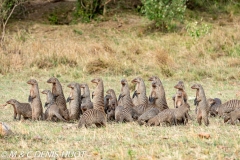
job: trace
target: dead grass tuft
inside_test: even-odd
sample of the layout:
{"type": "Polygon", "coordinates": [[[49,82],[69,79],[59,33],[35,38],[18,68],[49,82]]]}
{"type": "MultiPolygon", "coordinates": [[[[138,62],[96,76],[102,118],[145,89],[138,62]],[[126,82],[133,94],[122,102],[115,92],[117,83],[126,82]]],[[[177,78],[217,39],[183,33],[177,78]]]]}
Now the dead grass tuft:
{"type": "Polygon", "coordinates": [[[46,56],[42,56],[39,58],[34,60],[30,65],[31,66],[36,66],[40,69],[44,69],[49,68],[58,67],[60,65],[66,65],[70,67],[76,67],[77,65],[77,61],[71,59],[66,56],[62,56],[54,54],[48,57],[46,56]]]}
{"type": "Polygon", "coordinates": [[[105,61],[105,60],[98,58],[99,59],[95,59],[93,60],[88,62],[86,66],[86,72],[90,74],[94,74],[102,72],[108,68],[109,66],[108,62],[105,61]]]}

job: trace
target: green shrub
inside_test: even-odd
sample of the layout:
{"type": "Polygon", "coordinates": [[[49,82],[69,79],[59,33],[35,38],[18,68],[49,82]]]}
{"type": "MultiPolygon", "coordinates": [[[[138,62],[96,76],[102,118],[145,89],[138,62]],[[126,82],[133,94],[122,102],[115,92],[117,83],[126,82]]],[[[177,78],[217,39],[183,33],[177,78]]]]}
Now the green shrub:
{"type": "Polygon", "coordinates": [[[186,6],[186,0],[146,0],[142,0],[143,5],[142,9],[142,13],[143,13],[151,20],[155,21],[156,28],[157,27],[164,27],[168,29],[170,28],[173,23],[173,21],[181,21],[183,18],[185,12],[186,6]]]}

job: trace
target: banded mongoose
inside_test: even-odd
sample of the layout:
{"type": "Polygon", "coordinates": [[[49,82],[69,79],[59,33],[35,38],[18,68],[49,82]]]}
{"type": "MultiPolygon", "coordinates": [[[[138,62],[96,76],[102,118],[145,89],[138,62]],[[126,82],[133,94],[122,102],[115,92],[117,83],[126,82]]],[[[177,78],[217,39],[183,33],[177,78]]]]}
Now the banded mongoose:
{"type": "Polygon", "coordinates": [[[136,85],[137,87],[134,93],[136,95],[137,99],[137,106],[136,104],[133,108],[136,112],[138,116],[137,117],[133,117],[137,119],[138,117],[139,116],[143,114],[146,110],[148,107],[148,97],[146,95],[146,87],[144,82],[142,78],[138,77],[136,78],[135,78],[130,82],[138,84],[136,85]]]}
{"type": "Polygon", "coordinates": [[[90,109],[84,112],[82,116],[80,118],[78,126],[80,129],[83,125],[86,127],[88,127],[94,124],[98,127],[106,126],[106,115],[104,111],[104,87],[103,82],[101,78],[96,78],[92,80],[91,81],[91,82],[97,84],[97,85],[94,91],[93,96],[93,109],[90,109]]]}
{"type": "Polygon", "coordinates": [[[110,95],[105,95],[104,100],[104,110],[106,114],[109,108],[109,101],[110,95]]]}
{"type": "Polygon", "coordinates": [[[165,91],[161,81],[158,77],[154,76],[153,76],[149,78],[149,81],[153,81],[151,82],[154,83],[155,87],[154,88],[155,93],[157,98],[155,104],[156,104],[156,108],[157,106],[160,110],[161,111],[162,111],[169,108],[167,103],[165,95],[165,91]]]}
{"type": "Polygon", "coordinates": [[[218,98],[213,98],[215,99],[210,98],[208,99],[207,100],[208,104],[210,108],[209,107],[209,112],[210,116],[215,116],[213,117],[217,116],[218,112],[217,114],[217,109],[221,104],[221,100],[218,98]]]}
{"type": "Polygon", "coordinates": [[[119,106],[119,103],[118,104],[118,105],[115,110],[115,118],[116,122],[129,122],[133,121],[133,117],[132,119],[133,113],[133,104],[132,100],[130,96],[130,92],[128,84],[126,79],[122,79],[121,82],[122,87],[121,88],[121,93],[120,93],[118,102],[120,102],[121,102],[119,106]]]}
{"type": "Polygon", "coordinates": [[[38,85],[37,81],[34,79],[30,79],[30,80],[26,82],[31,85],[30,93],[29,97],[29,101],[31,105],[32,111],[32,120],[44,120],[44,117],[42,103],[40,97],[38,85]]]}
{"type": "Polygon", "coordinates": [[[81,109],[83,114],[86,110],[90,109],[93,109],[93,103],[91,101],[90,95],[90,91],[88,85],[86,84],[80,84],[80,88],[82,89],[81,102],[81,109]]]}
{"type": "Polygon", "coordinates": [[[209,112],[209,108],[206,98],[204,90],[201,84],[195,84],[191,86],[192,89],[196,89],[196,93],[197,109],[197,120],[200,126],[201,124],[202,118],[206,126],[210,125],[209,124],[208,116],[209,112]]]}
{"type": "Polygon", "coordinates": [[[55,103],[53,94],[52,94],[50,90],[44,90],[40,93],[45,94],[46,94],[46,99],[45,106],[43,107],[48,108],[45,111],[45,120],[57,121],[58,119],[63,121],[67,121],[60,115],[60,110],[55,103]]]}
{"type": "Polygon", "coordinates": [[[184,97],[184,93],[180,90],[178,90],[175,97],[175,101],[179,103],[178,104],[177,108],[171,109],[170,110],[174,113],[176,120],[177,124],[182,124],[186,125],[186,124],[191,118],[188,112],[189,110],[188,104],[185,101],[184,97]]]}
{"type": "Polygon", "coordinates": [[[14,115],[13,117],[15,121],[18,116],[18,120],[21,120],[21,116],[25,119],[32,119],[32,109],[29,103],[21,103],[18,101],[14,99],[11,99],[9,100],[5,103],[10,104],[13,106],[14,111],[14,115]]]}
{"type": "Polygon", "coordinates": [[[229,113],[237,108],[240,108],[240,100],[234,99],[232,100],[230,100],[220,105],[217,109],[218,114],[220,117],[224,116],[224,115],[229,113]]]}
{"type": "Polygon", "coordinates": [[[224,119],[224,123],[228,122],[227,121],[231,120],[231,124],[234,125],[235,125],[236,120],[239,120],[240,122],[240,108],[236,108],[236,109],[225,115],[224,119]]]}
{"type": "Polygon", "coordinates": [[[69,114],[66,104],[66,100],[63,92],[62,87],[58,79],[54,77],[53,77],[48,80],[47,79],[47,83],[51,83],[52,85],[52,94],[53,94],[56,105],[58,106],[60,110],[60,114],[65,120],[69,120],[69,114]]]}
{"type": "Polygon", "coordinates": [[[115,120],[115,110],[117,106],[116,101],[115,103],[114,97],[113,99],[111,95],[107,95],[109,96],[109,107],[107,111],[107,118],[110,122],[111,121],[115,120]]]}
{"type": "MultiPolygon", "coordinates": [[[[184,102],[187,103],[188,107],[190,108],[190,104],[189,106],[187,102],[188,98],[187,93],[186,94],[184,83],[183,81],[180,81],[173,87],[179,90],[177,91],[181,91],[183,96],[184,102]]],[[[175,101],[175,96],[173,96],[174,106],[176,108],[180,106],[181,105],[180,101],[175,101]]]]}
{"type": "Polygon", "coordinates": [[[167,109],[163,111],[162,111],[157,115],[150,119],[149,120],[147,124],[149,126],[159,126],[161,123],[165,123],[171,126],[172,125],[176,124],[176,119],[174,114],[171,110],[167,109]]]}
{"type": "Polygon", "coordinates": [[[149,78],[149,81],[152,81],[152,88],[149,99],[150,100],[150,104],[149,109],[145,112],[138,118],[138,122],[140,125],[157,115],[160,111],[162,111],[166,109],[168,109],[167,100],[166,102],[165,92],[162,83],[158,77],[154,76],[153,76],[149,78]]]}
{"type": "Polygon", "coordinates": [[[109,94],[109,107],[107,111],[107,119],[110,120],[115,120],[115,109],[118,105],[117,98],[114,90],[112,89],[108,89],[106,92],[108,96],[109,94]]]}
{"type": "Polygon", "coordinates": [[[69,101],[69,119],[72,120],[78,120],[80,118],[81,110],[81,89],[79,83],[73,83],[75,82],[68,84],[67,87],[71,88],[70,94],[67,100],[68,103],[69,101]]]}

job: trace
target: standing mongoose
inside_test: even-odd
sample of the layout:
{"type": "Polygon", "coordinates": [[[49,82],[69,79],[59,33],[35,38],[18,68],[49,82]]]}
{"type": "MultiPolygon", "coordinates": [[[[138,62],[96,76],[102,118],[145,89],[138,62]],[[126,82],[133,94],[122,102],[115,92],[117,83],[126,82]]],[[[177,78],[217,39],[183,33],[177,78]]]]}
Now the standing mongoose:
{"type": "MultiPolygon", "coordinates": [[[[185,90],[184,83],[183,81],[180,81],[173,87],[177,89],[177,93],[178,91],[182,91],[181,92],[183,95],[184,102],[187,103],[186,106],[187,104],[190,110],[190,104],[189,106],[187,102],[188,98],[187,94],[185,90]]],[[[176,108],[180,106],[180,104],[181,106],[180,101],[175,101],[175,96],[173,96],[174,106],[176,108]]]]}
{"type": "MultiPolygon", "coordinates": [[[[186,94],[185,87],[183,81],[178,81],[178,83],[173,87],[177,89],[177,91],[181,91],[183,95],[184,102],[186,103],[188,99],[187,92],[186,94]]],[[[175,102],[174,105],[175,109],[177,106],[176,105],[175,98],[175,94],[173,97],[173,101],[175,102]]]]}
{"type": "Polygon", "coordinates": [[[224,116],[224,115],[229,113],[237,108],[240,108],[240,100],[234,99],[232,100],[230,100],[220,105],[216,110],[217,111],[219,116],[221,117],[224,116]]]}
{"type": "Polygon", "coordinates": [[[197,120],[200,126],[201,124],[202,118],[206,126],[210,125],[209,124],[208,116],[209,112],[209,108],[206,98],[204,90],[202,86],[203,85],[197,84],[195,84],[191,86],[192,89],[196,89],[196,93],[197,109],[197,120]]]}
{"type": "Polygon", "coordinates": [[[140,125],[157,115],[160,111],[162,111],[166,109],[168,109],[168,107],[165,95],[165,91],[163,87],[162,83],[158,77],[154,76],[153,76],[149,78],[149,81],[152,81],[152,87],[149,99],[151,105],[149,106],[147,111],[142,114],[138,119],[138,122],[140,125]]]}
{"type": "Polygon", "coordinates": [[[106,126],[106,115],[104,111],[104,87],[103,82],[101,78],[96,78],[92,80],[91,81],[91,82],[97,84],[97,85],[94,91],[93,96],[93,109],[90,109],[84,112],[82,116],[80,118],[78,126],[80,129],[83,125],[86,127],[88,127],[94,124],[98,127],[106,126]]]}
{"type": "Polygon", "coordinates": [[[121,88],[121,92],[119,96],[118,105],[115,110],[115,118],[116,122],[122,122],[124,121],[129,122],[133,121],[133,117],[132,119],[133,113],[133,104],[132,100],[130,96],[130,92],[128,84],[126,79],[122,79],[121,82],[122,87],[121,88]]]}
{"type": "Polygon", "coordinates": [[[234,125],[235,125],[236,120],[240,120],[240,108],[236,108],[236,109],[225,115],[224,119],[224,123],[225,123],[229,120],[231,119],[231,124],[234,125]]]}
{"type": "Polygon", "coordinates": [[[106,114],[109,108],[109,101],[110,95],[106,95],[104,98],[104,110],[106,114]]]}
{"type": "Polygon", "coordinates": [[[86,110],[90,109],[93,109],[93,103],[91,101],[90,95],[90,91],[88,85],[86,84],[80,84],[80,88],[82,89],[81,102],[81,109],[83,114],[86,110]]]}
{"type": "Polygon", "coordinates": [[[191,118],[188,112],[189,110],[188,104],[185,101],[184,96],[184,92],[183,92],[180,90],[178,90],[175,96],[175,102],[178,102],[176,108],[172,109],[169,109],[174,113],[176,120],[177,124],[182,124],[186,125],[186,124],[191,118]]]}
{"type": "Polygon", "coordinates": [[[117,98],[114,90],[112,89],[108,89],[106,92],[109,97],[109,103],[108,105],[109,107],[107,111],[107,119],[110,120],[115,120],[115,110],[118,105],[117,98]]]}
{"type": "Polygon", "coordinates": [[[40,93],[45,94],[46,94],[46,99],[45,106],[43,107],[48,108],[45,111],[45,118],[46,120],[57,121],[58,119],[63,121],[67,121],[60,115],[60,110],[55,103],[53,94],[52,94],[50,90],[45,90],[40,93]]]}
{"type": "Polygon", "coordinates": [[[39,119],[43,120],[44,118],[42,104],[39,93],[39,90],[37,81],[34,79],[30,79],[30,80],[26,82],[31,85],[30,93],[29,98],[29,102],[31,102],[32,114],[32,119],[35,120],[41,120],[39,119]]]}
{"type": "MultiPolygon", "coordinates": [[[[137,97],[137,106],[136,104],[133,108],[139,116],[143,114],[146,110],[148,106],[148,97],[146,95],[146,87],[144,82],[142,78],[139,77],[135,78],[130,82],[138,84],[136,85],[136,89],[134,93],[135,97],[137,97]]],[[[137,115],[136,120],[138,117],[137,115]]]]}
{"type": "Polygon", "coordinates": [[[69,115],[68,110],[66,104],[66,100],[63,92],[62,87],[58,79],[54,77],[53,77],[48,80],[47,79],[47,83],[51,83],[52,85],[52,94],[53,94],[56,105],[59,107],[61,116],[64,117],[65,120],[69,120],[69,115]]]}
{"type": "Polygon", "coordinates": [[[69,96],[67,100],[67,103],[69,100],[69,116],[70,120],[78,120],[80,118],[81,110],[81,92],[80,85],[77,83],[71,83],[66,86],[72,89],[71,90],[71,91],[69,96]]]}
{"type": "Polygon", "coordinates": [[[208,104],[210,108],[209,107],[209,112],[210,116],[215,116],[213,117],[217,116],[218,112],[217,114],[217,109],[221,104],[221,100],[218,98],[213,98],[215,99],[210,98],[208,99],[207,100],[208,104]]]}
{"type": "Polygon", "coordinates": [[[32,118],[32,109],[29,103],[21,103],[14,99],[11,99],[9,100],[5,103],[10,104],[13,106],[14,110],[14,121],[18,115],[18,120],[21,120],[21,116],[25,119],[32,118]]]}

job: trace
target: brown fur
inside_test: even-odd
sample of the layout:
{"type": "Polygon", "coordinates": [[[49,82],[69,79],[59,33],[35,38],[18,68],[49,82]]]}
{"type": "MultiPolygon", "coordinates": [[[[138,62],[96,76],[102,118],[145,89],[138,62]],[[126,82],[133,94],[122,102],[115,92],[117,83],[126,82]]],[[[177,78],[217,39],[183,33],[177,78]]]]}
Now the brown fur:
{"type": "Polygon", "coordinates": [[[231,120],[231,124],[234,125],[235,125],[236,120],[239,120],[240,122],[240,108],[238,108],[225,115],[224,119],[224,123],[229,122],[227,121],[231,120]]]}
{"type": "Polygon", "coordinates": [[[149,120],[147,124],[149,126],[158,126],[162,123],[165,123],[170,125],[170,126],[174,124],[176,124],[176,119],[173,112],[169,109],[165,109],[165,110],[161,112],[157,115],[149,120]]]}
{"type": "Polygon", "coordinates": [[[191,86],[192,89],[196,89],[196,93],[197,109],[197,120],[200,126],[201,124],[202,118],[206,126],[210,125],[209,124],[208,116],[209,114],[209,106],[208,106],[205,94],[203,88],[200,84],[193,84],[195,85],[191,86]]]}
{"type": "Polygon", "coordinates": [[[62,87],[58,79],[54,77],[50,78],[47,82],[48,83],[52,83],[52,94],[53,94],[56,105],[59,107],[61,116],[64,117],[65,120],[69,120],[69,114],[66,104],[66,100],[64,94],[62,90],[62,87]]]}
{"type": "Polygon", "coordinates": [[[34,79],[30,79],[30,80],[26,82],[31,85],[30,93],[29,98],[30,103],[31,101],[32,115],[32,119],[35,120],[41,120],[39,119],[43,120],[44,118],[42,103],[40,98],[38,84],[36,80],[34,79]]]}
{"type": "Polygon", "coordinates": [[[25,119],[32,118],[32,111],[31,107],[29,103],[21,103],[14,99],[11,99],[9,100],[5,103],[10,104],[13,106],[14,110],[14,121],[18,115],[18,120],[21,120],[21,116],[25,119]]]}

